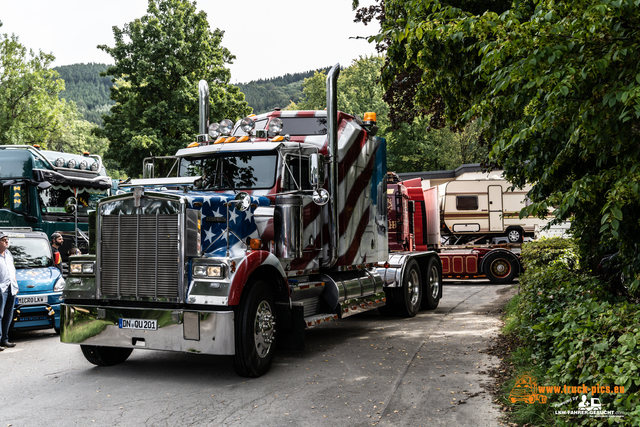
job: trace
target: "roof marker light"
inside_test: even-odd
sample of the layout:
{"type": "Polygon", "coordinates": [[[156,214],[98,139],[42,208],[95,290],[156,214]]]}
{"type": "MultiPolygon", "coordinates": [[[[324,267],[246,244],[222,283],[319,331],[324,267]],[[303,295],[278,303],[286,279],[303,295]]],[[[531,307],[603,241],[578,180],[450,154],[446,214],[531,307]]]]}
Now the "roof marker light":
{"type": "Polygon", "coordinates": [[[280,135],[275,137],[272,140],[272,142],[280,142],[284,140],[284,137],[280,135]]]}
{"type": "Polygon", "coordinates": [[[187,148],[191,148],[198,147],[200,144],[197,142],[193,142],[189,144],[188,144],[187,148]]]}
{"type": "Polygon", "coordinates": [[[237,138],[235,137],[228,137],[227,139],[226,137],[225,143],[227,143],[236,142],[237,138]]]}
{"type": "Polygon", "coordinates": [[[245,135],[241,137],[238,140],[238,142],[245,142],[250,140],[249,136],[245,135]]]}
{"type": "Polygon", "coordinates": [[[220,138],[217,138],[215,142],[214,143],[214,144],[218,144],[223,143],[225,142],[226,138],[222,136],[218,137],[220,138]]]}

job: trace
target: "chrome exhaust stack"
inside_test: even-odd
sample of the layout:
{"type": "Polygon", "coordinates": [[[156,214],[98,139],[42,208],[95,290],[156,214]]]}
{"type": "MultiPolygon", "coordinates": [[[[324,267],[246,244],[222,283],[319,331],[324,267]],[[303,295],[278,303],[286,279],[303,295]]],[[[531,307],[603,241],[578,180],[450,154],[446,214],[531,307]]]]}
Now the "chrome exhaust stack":
{"type": "Polygon", "coordinates": [[[210,109],[209,104],[209,87],[207,81],[203,80],[199,80],[199,133],[197,137],[197,142],[208,142],[209,140],[208,130],[209,124],[209,113],[210,109]]]}
{"type": "Polygon", "coordinates": [[[332,67],[327,76],[326,82],[327,92],[327,120],[329,144],[330,163],[330,167],[329,171],[330,175],[331,209],[331,222],[330,226],[331,246],[331,255],[326,267],[330,268],[336,263],[339,255],[338,216],[338,190],[339,186],[338,179],[338,138],[337,133],[338,129],[337,108],[337,81],[340,71],[340,64],[338,63],[332,67]]]}

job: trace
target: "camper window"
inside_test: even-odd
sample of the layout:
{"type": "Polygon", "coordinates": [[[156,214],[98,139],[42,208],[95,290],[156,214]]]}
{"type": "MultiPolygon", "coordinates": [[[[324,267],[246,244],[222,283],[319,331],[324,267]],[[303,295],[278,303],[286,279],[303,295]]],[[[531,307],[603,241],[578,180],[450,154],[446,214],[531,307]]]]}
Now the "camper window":
{"type": "Polygon", "coordinates": [[[456,196],[456,206],[457,210],[478,210],[478,196],[456,196]]]}

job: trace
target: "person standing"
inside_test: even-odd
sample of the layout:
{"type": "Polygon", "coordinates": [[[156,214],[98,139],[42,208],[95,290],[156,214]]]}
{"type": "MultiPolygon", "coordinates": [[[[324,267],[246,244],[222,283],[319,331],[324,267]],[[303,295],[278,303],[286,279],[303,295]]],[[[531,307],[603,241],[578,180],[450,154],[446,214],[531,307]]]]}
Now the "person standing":
{"type": "Polygon", "coordinates": [[[15,302],[15,298],[18,292],[18,286],[13,257],[8,249],[9,245],[9,236],[0,230],[0,351],[2,351],[7,347],[15,347],[16,344],[9,342],[8,332],[12,321],[15,302]]]}
{"type": "Polygon", "coordinates": [[[63,244],[63,238],[61,234],[55,231],[51,236],[51,244],[53,252],[54,260],[54,265],[59,269],[61,273],[63,272],[62,263],[61,252],[60,254],[59,249],[63,244]]]}

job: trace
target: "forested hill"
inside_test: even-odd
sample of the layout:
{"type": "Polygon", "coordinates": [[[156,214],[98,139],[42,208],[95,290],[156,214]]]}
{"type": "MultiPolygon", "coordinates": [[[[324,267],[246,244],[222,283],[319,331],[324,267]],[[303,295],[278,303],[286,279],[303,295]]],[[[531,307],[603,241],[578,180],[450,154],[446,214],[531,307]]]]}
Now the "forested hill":
{"type": "Polygon", "coordinates": [[[76,103],[79,112],[83,115],[84,119],[97,125],[102,126],[102,115],[108,113],[111,107],[115,102],[110,99],[110,87],[113,85],[109,77],[100,77],[100,73],[106,70],[107,64],[85,63],[56,67],[54,68],[65,82],[65,90],[60,93],[59,97],[76,103]]]}
{"type": "MultiPolygon", "coordinates": [[[[102,127],[102,114],[108,114],[111,107],[115,102],[110,99],[110,89],[113,84],[110,77],[100,77],[100,73],[106,70],[107,64],[85,63],[57,67],[53,68],[65,82],[65,91],[60,92],[60,98],[75,102],[84,119],[102,127]]],[[[254,114],[259,114],[270,111],[277,107],[284,109],[293,101],[297,103],[303,96],[302,86],[304,79],[314,76],[315,70],[292,74],[249,82],[237,85],[244,94],[248,103],[253,109],[254,114]]],[[[324,71],[328,71],[328,66],[324,71]]]]}
{"type": "MultiPolygon", "coordinates": [[[[243,92],[248,103],[253,109],[254,114],[259,114],[267,112],[277,107],[283,109],[289,105],[292,101],[297,103],[303,97],[302,85],[305,78],[312,77],[316,70],[311,70],[306,72],[291,74],[288,73],[283,76],[266,79],[261,79],[243,84],[237,84],[241,92],[243,92]]],[[[330,67],[328,67],[323,70],[328,71],[330,67]]]]}

